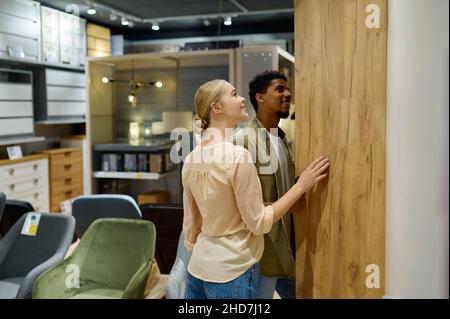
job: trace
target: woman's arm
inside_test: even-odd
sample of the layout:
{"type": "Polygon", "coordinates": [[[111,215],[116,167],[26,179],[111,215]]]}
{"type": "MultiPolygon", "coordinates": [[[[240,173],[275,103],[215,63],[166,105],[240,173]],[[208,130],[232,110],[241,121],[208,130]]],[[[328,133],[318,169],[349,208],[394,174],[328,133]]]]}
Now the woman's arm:
{"type": "Polygon", "coordinates": [[[324,178],[327,174],[322,174],[328,166],[328,159],[320,158],[313,162],[303,173],[296,184],[282,197],[271,205],[265,206],[263,201],[261,185],[254,164],[246,162],[243,158],[248,155],[248,151],[244,151],[239,158],[231,177],[232,183],[237,205],[242,218],[248,229],[257,235],[268,233],[271,229],[273,224],[286,214],[293,205],[300,197],[316,183],[324,178]]]}
{"type": "Polygon", "coordinates": [[[184,186],[183,195],[183,206],[184,216],[183,220],[184,244],[188,250],[192,250],[196,242],[202,226],[202,219],[198,207],[194,198],[191,192],[189,185],[183,182],[184,186]]]}

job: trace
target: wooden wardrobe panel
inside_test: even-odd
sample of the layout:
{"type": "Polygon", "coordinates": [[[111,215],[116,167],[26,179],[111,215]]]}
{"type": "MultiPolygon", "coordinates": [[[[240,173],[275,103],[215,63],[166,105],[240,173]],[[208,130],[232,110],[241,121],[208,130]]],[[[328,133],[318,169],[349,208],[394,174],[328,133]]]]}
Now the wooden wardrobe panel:
{"type": "Polygon", "coordinates": [[[296,228],[297,250],[297,298],[378,298],[383,296],[384,288],[385,246],[386,138],[387,0],[295,0],[296,102],[296,155],[298,174],[312,161],[321,154],[330,158],[330,175],[315,191],[307,194],[304,208],[298,215],[296,228]],[[376,4],[380,10],[380,28],[367,28],[366,19],[372,12],[366,13],[368,4],[376,4]],[[366,288],[366,278],[374,272],[366,273],[366,267],[372,264],[379,266],[380,288],[366,288]]]}

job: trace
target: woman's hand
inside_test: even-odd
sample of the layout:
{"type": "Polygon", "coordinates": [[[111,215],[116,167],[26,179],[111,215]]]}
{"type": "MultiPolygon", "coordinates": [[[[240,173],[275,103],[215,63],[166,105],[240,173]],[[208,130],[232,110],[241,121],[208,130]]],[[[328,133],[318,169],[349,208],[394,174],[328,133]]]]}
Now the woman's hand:
{"type": "Polygon", "coordinates": [[[328,175],[325,171],[329,168],[329,162],[328,158],[321,156],[315,160],[303,171],[296,184],[302,193],[306,193],[309,190],[328,175]]]}

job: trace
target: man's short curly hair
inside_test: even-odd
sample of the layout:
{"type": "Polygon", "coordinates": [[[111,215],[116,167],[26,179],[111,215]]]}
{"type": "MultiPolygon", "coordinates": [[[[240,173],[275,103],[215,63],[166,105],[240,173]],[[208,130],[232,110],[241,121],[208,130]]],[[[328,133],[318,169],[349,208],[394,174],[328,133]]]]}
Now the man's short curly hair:
{"type": "Polygon", "coordinates": [[[250,100],[256,112],[257,112],[258,102],[257,104],[256,95],[258,93],[265,93],[270,84],[272,80],[277,79],[282,79],[288,81],[286,77],[283,73],[276,71],[270,71],[266,70],[265,72],[260,73],[255,76],[249,84],[249,94],[250,100]]]}

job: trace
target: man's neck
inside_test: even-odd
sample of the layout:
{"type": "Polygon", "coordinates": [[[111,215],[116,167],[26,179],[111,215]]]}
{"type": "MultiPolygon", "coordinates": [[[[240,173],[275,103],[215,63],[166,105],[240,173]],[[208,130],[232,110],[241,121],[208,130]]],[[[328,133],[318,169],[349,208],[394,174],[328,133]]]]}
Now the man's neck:
{"type": "Polygon", "coordinates": [[[261,113],[257,112],[257,118],[262,124],[266,129],[266,130],[270,131],[271,128],[278,128],[278,124],[280,120],[279,116],[270,114],[268,113],[261,113]]]}

